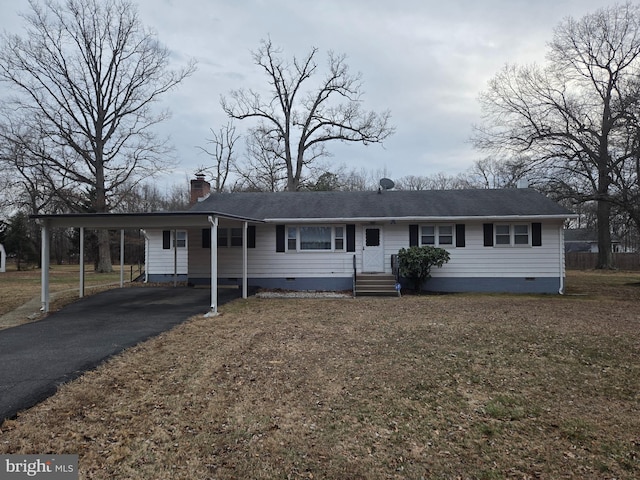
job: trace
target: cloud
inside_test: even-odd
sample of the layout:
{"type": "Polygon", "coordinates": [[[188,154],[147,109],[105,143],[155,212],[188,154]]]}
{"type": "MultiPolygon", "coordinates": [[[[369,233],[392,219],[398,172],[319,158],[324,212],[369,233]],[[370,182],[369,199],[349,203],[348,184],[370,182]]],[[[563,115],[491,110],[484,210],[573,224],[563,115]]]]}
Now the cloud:
{"type": "MultiPolygon", "coordinates": [[[[555,25],[568,15],[578,18],[610,3],[603,0],[482,0],[460,0],[449,2],[430,0],[349,0],[298,1],[294,0],[247,0],[232,2],[220,0],[139,0],[139,11],[142,22],[157,33],[160,41],[172,50],[175,67],[183,65],[189,57],[199,60],[199,69],[177,89],[167,94],[159,106],[173,110],[173,117],[159,128],[160,134],[171,134],[181,172],[190,172],[206,160],[194,146],[204,145],[210,128],[217,128],[227,121],[219,105],[220,96],[240,87],[264,90],[267,86],[265,77],[252,62],[251,51],[257,48],[261,39],[269,37],[288,56],[304,56],[312,46],[320,48],[319,62],[323,63],[327,50],[346,54],[351,70],[362,73],[364,82],[364,107],[375,110],[390,109],[397,132],[383,146],[333,145],[331,149],[334,163],[374,170],[388,167],[391,176],[428,175],[443,171],[453,174],[467,169],[481,156],[468,142],[473,124],[479,121],[478,96],[492,76],[507,62],[525,63],[542,62],[555,25]]],[[[29,8],[26,1],[0,0],[0,26],[17,33],[21,21],[15,12],[29,8]]]]}

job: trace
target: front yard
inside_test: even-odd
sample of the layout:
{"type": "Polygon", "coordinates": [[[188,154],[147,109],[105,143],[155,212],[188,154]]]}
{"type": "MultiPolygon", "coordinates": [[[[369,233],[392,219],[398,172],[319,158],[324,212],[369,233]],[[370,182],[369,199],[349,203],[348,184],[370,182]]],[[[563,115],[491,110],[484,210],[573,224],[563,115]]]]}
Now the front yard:
{"type": "Polygon", "coordinates": [[[567,296],[454,295],[389,298],[325,299],[250,299],[225,305],[217,318],[196,317],[176,329],[132,349],[61,389],[55,396],[0,426],[0,453],[79,453],[81,479],[164,479],[299,478],[314,479],[459,478],[632,479],[640,475],[640,274],[570,274],[567,296]]]}

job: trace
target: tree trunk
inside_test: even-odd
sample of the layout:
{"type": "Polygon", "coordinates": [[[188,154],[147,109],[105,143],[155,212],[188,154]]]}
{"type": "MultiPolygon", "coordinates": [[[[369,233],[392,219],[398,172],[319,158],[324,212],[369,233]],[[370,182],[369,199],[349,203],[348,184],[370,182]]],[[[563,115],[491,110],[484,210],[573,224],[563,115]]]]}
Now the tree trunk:
{"type": "MultiPolygon", "coordinates": [[[[103,156],[104,144],[99,141],[95,151],[95,163],[96,167],[95,176],[95,203],[94,207],[96,212],[101,213],[108,213],[109,209],[107,207],[103,156]]],[[[113,270],[111,258],[109,235],[109,230],[97,230],[98,246],[98,259],[95,271],[98,273],[111,273],[113,270]]],[[[103,133],[98,127],[99,134],[103,133]]]]}
{"type": "Polygon", "coordinates": [[[111,273],[113,269],[111,258],[109,231],[102,229],[97,231],[98,245],[98,258],[95,269],[96,273],[111,273]]]}
{"type": "Polygon", "coordinates": [[[609,201],[602,199],[598,201],[597,208],[597,224],[598,246],[598,256],[596,268],[599,269],[614,269],[611,244],[610,219],[611,205],[609,201]]]}

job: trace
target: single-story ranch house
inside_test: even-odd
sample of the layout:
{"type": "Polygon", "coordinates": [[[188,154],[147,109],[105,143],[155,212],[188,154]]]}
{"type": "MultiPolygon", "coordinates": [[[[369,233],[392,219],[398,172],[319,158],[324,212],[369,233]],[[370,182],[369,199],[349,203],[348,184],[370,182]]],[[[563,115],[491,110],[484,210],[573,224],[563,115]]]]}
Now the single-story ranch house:
{"type": "Polygon", "coordinates": [[[36,216],[43,226],[43,259],[47,253],[49,226],[71,226],[85,228],[142,228],[146,239],[146,279],[151,282],[184,280],[194,285],[211,285],[213,310],[218,285],[239,285],[246,296],[247,287],[294,290],[356,290],[354,282],[389,275],[394,289],[394,259],[400,249],[414,245],[430,245],[448,249],[451,260],[440,269],[435,269],[423,289],[440,292],[487,292],[562,293],[564,288],[564,222],[575,215],[533,189],[488,189],[409,191],[381,190],[376,191],[268,192],[209,193],[209,184],[199,177],[191,182],[194,205],[186,212],[134,214],[77,214],[36,216]]]}

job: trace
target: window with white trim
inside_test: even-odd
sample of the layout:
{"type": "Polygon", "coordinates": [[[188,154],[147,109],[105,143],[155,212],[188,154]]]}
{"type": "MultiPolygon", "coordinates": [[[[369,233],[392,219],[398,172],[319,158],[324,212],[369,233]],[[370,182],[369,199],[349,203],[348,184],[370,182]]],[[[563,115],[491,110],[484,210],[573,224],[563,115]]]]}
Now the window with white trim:
{"type": "Polygon", "coordinates": [[[425,246],[448,247],[454,246],[454,226],[449,224],[444,225],[422,225],[420,228],[420,245],[425,246]]]}
{"type": "Polygon", "coordinates": [[[495,225],[495,245],[511,245],[511,225],[495,225]]]}
{"type": "Polygon", "coordinates": [[[344,233],[345,231],[344,227],[340,226],[336,226],[334,229],[334,249],[339,251],[344,250],[344,246],[345,242],[344,241],[345,235],[344,233]]]}
{"type": "Polygon", "coordinates": [[[187,231],[176,231],[175,243],[177,248],[186,248],[187,231]]]}
{"type": "Polygon", "coordinates": [[[306,226],[287,227],[287,251],[344,251],[345,247],[345,226],[311,225],[306,226]]]}
{"type": "Polygon", "coordinates": [[[495,227],[495,246],[530,246],[531,244],[530,224],[497,224],[495,227]]]}

